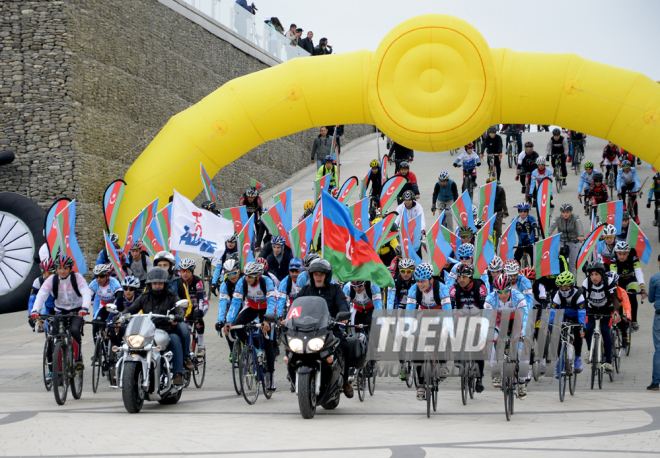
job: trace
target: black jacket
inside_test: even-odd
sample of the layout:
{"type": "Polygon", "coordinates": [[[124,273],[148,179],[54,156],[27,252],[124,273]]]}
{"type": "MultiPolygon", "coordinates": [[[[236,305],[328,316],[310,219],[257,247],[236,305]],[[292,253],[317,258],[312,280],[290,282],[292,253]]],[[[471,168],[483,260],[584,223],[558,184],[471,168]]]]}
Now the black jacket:
{"type": "MultiPolygon", "coordinates": [[[[151,313],[166,315],[168,311],[174,308],[179,298],[176,294],[168,290],[166,285],[165,287],[166,291],[160,295],[155,295],[148,290],[144,293],[129,307],[124,310],[124,313],[134,314],[141,311],[145,314],[151,313]]],[[[157,318],[153,320],[157,328],[161,329],[169,333],[174,333],[176,330],[169,320],[161,318],[157,318]]],[[[175,311],[175,315],[183,317],[185,311],[178,307],[175,311]]]]}
{"type": "Polygon", "coordinates": [[[496,186],[495,205],[494,212],[498,213],[502,211],[508,213],[508,210],[506,202],[506,196],[505,191],[503,187],[499,185],[496,186]]]}
{"type": "Polygon", "coordinates": [[[396,160],[400,161],[404,160],[408,161],[414,157],[414,151],[411,149],[397,143],[393,142],[389,152],[389,156],[390,160],[396,160]]]}
{"type": "Polygon", "coordinates": [[[283,250],[282,260],[278,262],[277,258],[272,253],[267,257],[267,261],[269,266],[269,271],[273,273],[277,277],[280,282],[290,273],[288,269],[290,261],[292,258],[292,253],[283,250]]]}
{"type": "Polygon", "coordinates": [[[502,139],[497,133],[494,138],[490,138],[490,134],[487,134],[483,144],[484,150],[487,149],[490,154],[498,154],[502,153],[503,148],[503,144],[502,139]]]}
{"type": "Polygon", "coordinates": [[[314,280],[310,278],[310,284],[307,285],[300,290],[297,297],[312,296],[316,296],[321,297],[326,300],[330,314],[334,319],[339,312],[349,312],[349,308],[344,294],[340,286],[336,284],[330,284],[319,289],[312,285],[314,280]]]}
{"type": "Polygon", "coordinates": [[[307,38],[303,38],[305,39],[300,40],[300,46],[304,49],[311,54],[313,54],[314,50],[314,48],[313,41],[307,38]]]}
{"type": "Polygon", "coordinates": [[[317,45],[314,49],[313,56],[319,55],[332,54],[332,49],[326,46],[325,50],[321,48],[321,45],[317,45]]]}

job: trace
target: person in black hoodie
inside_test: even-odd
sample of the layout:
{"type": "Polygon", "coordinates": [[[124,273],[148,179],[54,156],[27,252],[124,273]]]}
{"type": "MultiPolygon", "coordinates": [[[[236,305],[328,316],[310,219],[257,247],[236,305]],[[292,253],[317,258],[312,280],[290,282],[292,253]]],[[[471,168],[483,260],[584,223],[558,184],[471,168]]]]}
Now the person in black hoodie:
{"type": "Polygon", "coordinates": [[[311,56],[314,52],[313,35],[313,31],[308,31],[306,38],[300,40],[300,47],[304,48],[311,56]]]}
{"type": "Polygon", "coordinates": [[[277,235],[271,241],[272,253],[268,255],[267,260],[270,272],[274,273],[278,280],[281,281],[289,274],[288,269],[290,261],[293,257],[290,250],[288,252],[284,250],[286,243],[284,237],[277,235]]]}
{"type": "MultiPolygon", "coordinates": [[[[307,269],[308,275],[310,275],[310,283],[302,288],[298,294],[298,297],[311,296],[316,296],[325,299],[327,304],[330,315],[334,318],[341,312],[349,312],[349,308],[343,291],[339,285],[331,283],[332,273],[332,268],[329,262],[323,259],[319,259],[312,262],[307,269]]],[[[349,350],[347,341],[343,334],[339,329],[335,329],[333,333],[340,341],[340,348],[343,354],[344,360],[343,377],[344,382],[343,387],[343,391],[347,398],[353,398],[353,389],[351,384],[348,379],[349,369],[348,363],[349,359],[349,350]]]]}

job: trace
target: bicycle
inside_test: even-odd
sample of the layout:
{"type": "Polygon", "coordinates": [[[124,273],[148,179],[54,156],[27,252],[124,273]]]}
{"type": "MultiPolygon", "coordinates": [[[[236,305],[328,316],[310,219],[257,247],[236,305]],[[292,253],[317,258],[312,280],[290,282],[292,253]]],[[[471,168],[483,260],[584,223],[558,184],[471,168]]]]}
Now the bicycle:
{"type": "MultiPolygon", "coordinates": [[[[524,250],[520,260],[519,262],[520,266],[520,269],[528,268],[529,267],[533,267],[531,257],[528,251],[524,250]]],[[[514,249],[523,248],[530,248],[534,246],[535,245],[517,245],[513,247],[514,249]]],[[[538,241],[538,237],[537,235],[537,239],[538,241]]]]}
{"type": "Polygon", "coordinates": [[[475,186],[476,186],[474,181],[472,179],[471,173],[471,169],[465,170],[467,169],[463,169],[464,178],[462,188],[463,193],[466,189],[467,190],[471,200],[473,199],[473,194],[475,186]]]}
{"type": "MultiPolygon", "coordinates": [[[[590,386],[593,391],[596,379],[598,380],[598,388],[602,389],[603,374],[604,372],[603,364],[605,361],[605,353],[600,324],[600,320],[603,318],[609,318],[609,315],[593,314],[595,315],[588,315],[595,320],[595,328],[592,337],[590,357],[591,363],[591,377],[590,386]]],[[[612,373],[609,372],[610,381],[613,381],[612,373]]]]}
{"type": "Polygon", "coordinates": [[[191,339],[190,358],[194,368],[192,371],[186,369],[184,376],[184,383],[186,387],[190,385],[190,375],[192,372],[192,378],[195,385],[198,389],[202,387],[205,378],[206,364],[206,360],[205,356],[197,356],[198,337],[196,321],[192,320],[193,321],[186,321],[186,323],[190,329],[191,335],[191,339]]]}
{"type": "MultiPolygon", "coordinates": [[[[618,326],[613,324],[610,331],[612,344],[612,360],[616,373],[620,373],[620,361],[623,347],[622,342],[622,335],[621,331],[618,326]]],[[[622,320],[627,318],[623,315],[622,320]]]]}
{"type": "Polygon", "coordinates": [[[502,382],[501,389],[504,395],[505,416],[508,422],[509,421],[514,412],[514,397],[518,396],[517,392],[518,380],[518,373],[519,369],[517,361],[517,351],[515,361],[509,361],[509,355],[511,338],[508,334],[505,338],[505,344],[502,365],[502,382]],[[513,364],[513,376],[505,375],[509,372],[508,367],[513,364]]]}
{"type": "Polygon", "coordinates": [[[108,329],[117,329],[123,327],[119,325],[111,325],[102,320],[95,320],[90,323],[102,326],[95,337],[94,335],[95,347],[92,359],[92,388],[94,393],[97,392],[101,376],[107,376],[109,383],[111,387],[117,387],[116,373],[113,369],[118,359],[115,351],[112,350],[112,346],[109,344],[108,329]]]}
{"type": "MultiPolygon", "coordinates": [[[[53,385],[52,382],[52,360],[50,364],[48,361],[48,355],[53,353],[52,351],[54,340],[53,336],[49,333],[48,320],[43,322],[45,336],[45,340],[43,354],[42,372],[44,384],[47,391],[51,390],[53,385]]],[[[33,327],[33,333],[35,330],[33,327]]]]}
{"type": "MultiPolygon", "coordinates": [[[[240,356],[243,350],[243,344],[241,340],[236,340],[231,333],[228,334],[228,338],[232,343],[232,352],[230,358],[230,362],[232,366],[232,378],[234,387],[236,394],[240,396],[242,393],[242,388],[240,380],[240,368],[239,364],[240,356]]],[[[222,335],[222,331],[217,334],[222,335]]],[[[222,323],[222,327],[224,327],[224,323],[222,323]]]]}
{"type": "Polygon", "coordinates": [[[451,149],[450,151],[450,155],[453,156],[455,154],[459,154],[459,149],[451,149]]]}
{"type": "Polygon", "coordinates": [[[214,268],[211,263],[211,258],[204,257],[202,267],[202,281],[204,286],[205,284],[208,291],[208,295],[211,296],[211,290],[214,271],[214,268]]]}
{"type": "Polygon", "coordinates": [[[606,184],[610,191],[610,200],[614,201],[616,192],[616,184],[617,168],[616,164],[611,164],[613,165],[606,166],[606,175],[605,180],[606,184]]]}
{"type": "Polygon", "coordinates": [[[581,169],[581,163],[584,153],[584,140],[576,141],[571,142],[572,144],[573,155],[572,162],[576,175],[580,175],[581,169]]]}
{"type": "MultiPolygon", "coordinates": [[[[69,385],[74,399],[80,399],[83,387],[83,371],[75,369],[73,341],[70,330],[70,320],[78,316],[76,313],[61,315],[45,315],[40,316],[52,321],[58,320],[58,332],[53,337],[54,341],[52,377],[52,382],[55,399],[58,405],[63,405],[66,401],[69,385]]],[[[79,348],[80,355],[82,361],[82,348],[79,348]]]]}
{"type": "Polygon", "coordinates": [[[434,413],[437,409],[437,405],[439,385],[439,378],[437,375],[437,362],[433,353],[425,353],[425,358],[423,367],[424,379],[424,387],[426,392],[427,410],[427,418],[430,418],[431,408],[432,406],[434,413]]]}
{"type": "Polygon", "coordinates": [[[470,399],[474,399],[474,395],[476,383],[476,377],[474,374],[474,370],[475,362],[470,360],[471,361],[463,362],[461,363],[462,367],[461,380],[461,396],[463,405],[467,405],[468,394],[470,399]]]}
{"type": "Polygon", "coordinates": [[[561,342],[560,353],[558,357],[558,374],[559,396],[560,402],[564,402],[566,387],[568,384],[570,394],[574,396],[576,385],[577,374],[574,369],[575,355],[575,349],[573,345],[573,337],[572,328],[578,326],[582,326],[581,324],[569,323],[563,322],[561,330],[561,342]]]}
{"type": "Polygon", "coordinates": [[[584,202],[585,216],[587,216],[591,217],[592,213],[592,206],[593,208],[592,200],[588,195],[586,192],[585,194],[581,195],[579,199],[582,204],[582,198],[584,198],[584,202]]]}
{"type": "Polygon", "coordinates": [[[496,180],[497,178],[497,174],[495,166],[494,155],[488,154],[487,157],[488,173],[488,177],[496,180]]]}
{"type": "MultiPolygon", "coordinates": [[[[353,373],[350,378],[355,384],[359,399],[362,403],[366,396],[367,389],[371,397],[375,391],[377,372],[377,362],[373,360],[368,360],[364,367],[357,369],[353,369],[353,373]]],[[[364,333],[368,342],[369,335],[368,331],[369,325],[345,325],[344,328],[352,328],[358,333],[364,333]]]]}
{"type": "Polygon", "coordinates": [[[244,344],[239,360],[239,370],[241,390],[246,402],[251,405],[255,403],[259,395],[261,385],[266,400],[271,398],[273,392],[270,388],[271,384],[270,373],[265,370],[266,361],[265,360],[264,339],[260,323],[250,323],[245,325],[237,325],[232,327],[232,330],[244,328],[247,332],[248,338],[248,342],[244,344]],[[254,346],[254,336],[256,332],[258,334],[259,350],[254,346]]]}
{"type": "Polygon", "coordinates": [[[553,172],[553,176],[555,183],[556,192],[560,193],[562,189],[563,185],[563,178],[561,175],[561,154],[557,154],[552,157],[553,172]]]}
{"type": "Polygon", "coordinates": [[[507,148],[507,159],[509,168],[512,168],[513,166],[517,161],[517,154],[518,156],[517,147],[517,143],[514,135],[512,135],[512,140],[508,143],[507,148]]]}

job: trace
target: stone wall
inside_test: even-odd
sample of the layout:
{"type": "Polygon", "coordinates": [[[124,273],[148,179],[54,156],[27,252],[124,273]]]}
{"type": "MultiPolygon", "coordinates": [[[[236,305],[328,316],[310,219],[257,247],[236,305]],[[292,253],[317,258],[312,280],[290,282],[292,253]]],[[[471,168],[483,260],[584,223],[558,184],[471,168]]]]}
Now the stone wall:
{"type": "MultiPolygon", "coordinates": [[[[15,151],[15,163],[0,168],[0,189],[24,194],[46,207],[63,194],[78,201],[77,236],[89,262],[102,247],[102,193],[109,182],[121,177],[171,116],[187,108],[229,80],[266,68],[266,64],[229,44],[155,0],[93,0],[37,1],[1,0],[0,8],[0,148],[15,151]]],[[[309,153],[317,128],[263,144],[223,169],[213,180],[222,206],[234,206],[252,177],[272,187],[309,163],[309,153]]],[[[346,126],[345,142],[373,131],[372,126],[346,126]]]]}

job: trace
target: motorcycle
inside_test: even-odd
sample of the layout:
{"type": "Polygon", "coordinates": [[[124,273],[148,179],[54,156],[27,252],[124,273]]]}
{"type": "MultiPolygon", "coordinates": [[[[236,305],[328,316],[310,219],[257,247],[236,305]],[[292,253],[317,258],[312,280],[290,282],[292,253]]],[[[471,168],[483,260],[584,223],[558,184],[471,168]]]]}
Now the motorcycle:
{"type": "MultiPolygon", "coordinates": [[[[173,375],[170,363],[173,356],[172,351],[165,351],[171,341],[166,331],[157,328],[153,322],[153,318],[163,318],[173,321],[175,315],[163,315],[150,313],[132,315],[125,332],[124,343],[122,347],[123,355],[117,363],[116,367],[119,375],[118,379],[125,408],[130,413],[139,413],[145,401],[157,401],[161,404],[167,405],[177,403],[181,396],[183,386],[174,386],[173,381],[173,375]]],[[[188,301],[184,299],[177,302],[176,307],[188,307],[188,301]]]]}
{"type": "Polygon", "coordinates": [[[296,299],[290,306],[282,335],[282,339],[287,351],[285,359],[290,380],[295,381],[295,391],[297,395],[300,412],[303,418],[310,419],[314,417],[317,404],[327,410],[335,409],[338,405],[343,388],[343,369],[345,362],[339,345],[340,341],[332,332],[338,322],[350,320],[350,312],[340,312],[334,321],[330,316],[326,301],[319,297],[302,297],[296,299]]]}

